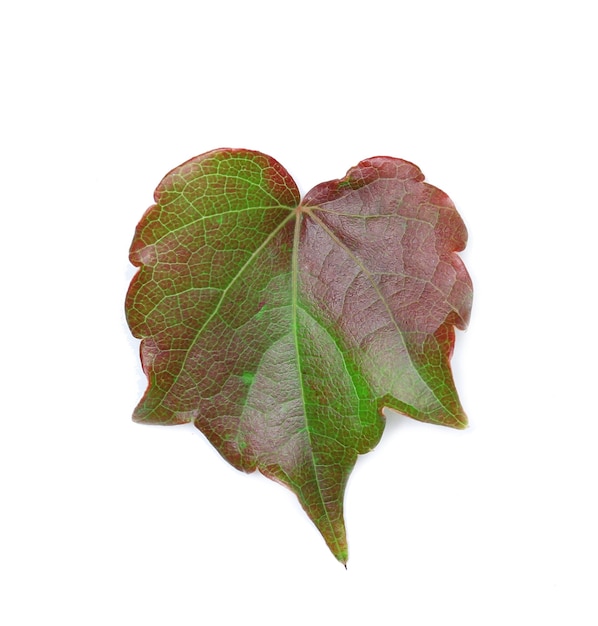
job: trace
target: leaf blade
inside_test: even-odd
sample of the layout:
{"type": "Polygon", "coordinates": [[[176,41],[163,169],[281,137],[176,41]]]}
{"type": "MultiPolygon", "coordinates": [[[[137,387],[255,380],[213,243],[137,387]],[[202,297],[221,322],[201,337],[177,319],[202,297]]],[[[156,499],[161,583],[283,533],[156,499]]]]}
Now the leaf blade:
{"type": "Polygon", "coordinates": [[[127,318],[133,334],[141,339],[141,358],[149,385],[133,416],[137,421],[172,424],[192,421],[232,465],[245,472],[258,471],[292,489],[338,560],[346,564],[348,553],[343,511],[344,489],[357,457],[376,446],[384,429],[383,405],[418,419],[462,427],[466,419],[453,384],[449,361],[454,343],[454,327],[466,327],[471,303],[471,281],[455,252],[465,246],[466,230],[448,196],[423,181],[423,175],[415,165],[388,157],[369,158],[350,170],[345,178],[316,186],[301,203],[296,184],[278,162],[262,153],[246,150],[219,149],[192,159],[167,175],[156,190],[155,201],[139,224],[130,251],[131,262],[140,268],[132,282],[126,300],[127,318]],[[429,310],[422,314],[421,295],[429,310]]]}

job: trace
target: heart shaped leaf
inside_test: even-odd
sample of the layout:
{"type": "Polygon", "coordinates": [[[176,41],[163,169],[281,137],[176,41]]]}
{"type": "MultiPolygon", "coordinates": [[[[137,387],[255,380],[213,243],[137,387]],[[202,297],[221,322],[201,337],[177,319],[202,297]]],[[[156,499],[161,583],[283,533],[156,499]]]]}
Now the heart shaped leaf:
{"type": "Polygon", "coordinates": [[[449,363],[454,343],[454,327],[466,328],[471,306],[473,286],[457,252],[466,246],[466,230],[452,202],[444,193],[427,183],[417,166],[396,158],[376,157],[361,162],[343,178],[318,185],[301,201],[297,186],[283,167],[269,156],[250,150],[220,149],[196,157],[170,172],[155,190],[155,202],[137,226],[129,260],[140,268],[127,293],[126,310],[131,332],[141,340],[141,359],[149,384],[133,418],[144,423],[178,424],[192,421],[233,466],[247,472],[257,470],[292,489],[336,557],[345,564],[348,555],[343,513],[343,492],[358,455],[369,451],[378,443],[384,428],[383,407],[390,407],[418,420],[462,428],[467,422],[455,389],[449,363]]]}

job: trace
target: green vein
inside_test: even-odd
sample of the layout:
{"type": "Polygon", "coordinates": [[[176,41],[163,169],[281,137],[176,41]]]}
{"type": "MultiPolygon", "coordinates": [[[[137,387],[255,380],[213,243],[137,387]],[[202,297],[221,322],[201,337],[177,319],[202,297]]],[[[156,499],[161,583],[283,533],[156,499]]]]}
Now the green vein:
{"type": "MultiPolygon", "coordinates": [[[[203,221],[214,218],[232,215],[249,211],[259,210],[282,209],[293,210],[293,208],[283,205],[277,205],[275,206],[253,206],[240,209],[226,211],[207,215],[203,215],[191,221],[169,230],[149,245],[158,245],[163,240],[169,236],[203,221]]],[[[155,205],[161,207],[164,205],[155,205]]],[[[194,206],[190,203],[191,206],[194,206]]]]}

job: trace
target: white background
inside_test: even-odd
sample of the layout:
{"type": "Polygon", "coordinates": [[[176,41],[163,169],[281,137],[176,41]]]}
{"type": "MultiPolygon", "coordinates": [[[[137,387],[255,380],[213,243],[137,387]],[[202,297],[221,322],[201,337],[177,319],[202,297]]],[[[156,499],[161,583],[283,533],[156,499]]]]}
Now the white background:
{"type": "Polygon", "coordinates": [[[181,2],[55,2],[6,3],[0,14],[1,112],[1,410],[0,622],[7,625],[326,624],[480,625],[544,623],[590,625],[598,623],[597,461],[596,176],[596,65],[598,51],[592,2],[380,2],[181,2]],[[136,348],[124,321],[123,301],[133,270],[126,257],[133,232],[163,174],[190,157],[221,146],[253,148],[271,154],[287,168],[305,194],[314,184],[341,176],[361,159],[380,154],[408,158],[453,199],[469,229],[470,243],[463,255],[476,287],[470,330],[458,334],[453,370],[472,427],[460,432],[392,416],[378,449],[358,461],[345,496],[350,555],[348,571],[336,562],[290,492],[258,475],[245,476],[229,466],[192,426],[165,428],[133,424],[129,417],[145,386],[136,348]]]}

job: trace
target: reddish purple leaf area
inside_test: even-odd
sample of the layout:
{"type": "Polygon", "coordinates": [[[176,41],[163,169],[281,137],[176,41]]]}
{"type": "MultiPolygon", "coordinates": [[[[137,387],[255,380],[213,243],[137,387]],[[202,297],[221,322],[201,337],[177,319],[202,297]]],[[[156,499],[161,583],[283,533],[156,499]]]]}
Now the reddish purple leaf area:
{"type": "Polygon", "coordinates": [[[461,428],[468,422],[454,386],[450,365],[456,328],[466,328],[473,298],[470,278],[457,252],[465,247],[467,231],[448,195],[428,184],[415,164],[389,157],[375,157],[361,162],[343,178],[318,185],[301,200],[296,185],[284,168],[269,156],[250,150],[220,149],[196,157],[170,172],[156,189],[155,202],[138,225],[129,257],[140,269],[131,283],[125,307],[132,334],[141,339],[141,358],[149,385],[133,416],[137,422],[172,424],[193,422],[232,465],[247,472],[257,470],[292,489],[337,558],[345,564],[348,554],[343,515],[344,488],[358,455],[373,449],[384,429],[383,407],[390,407],[419,420],[461,428]]]}

